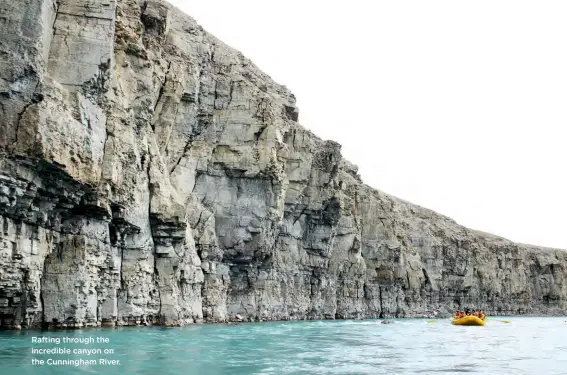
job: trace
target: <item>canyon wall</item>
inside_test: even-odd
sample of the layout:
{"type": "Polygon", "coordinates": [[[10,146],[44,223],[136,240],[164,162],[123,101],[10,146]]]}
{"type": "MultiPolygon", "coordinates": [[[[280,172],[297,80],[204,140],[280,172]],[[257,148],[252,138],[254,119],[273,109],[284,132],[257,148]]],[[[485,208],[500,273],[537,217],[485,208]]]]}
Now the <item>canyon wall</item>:
{"type": "Polygon", "coordinates": [[[567,251],[523,245],[463,227],[448,218],[363,185],[355,166],[342,158],[340,144],[322,140],[299,125],[294,95],[257,68],[250,60],[203,30],[194,20],[166,3],[154,0],[0,0],[0,246],[0,327],[11,328],[148,324],[179,325],[202,322],[430,316],[468,307],[483,309],[490,314],[565,314],[567,310],[567,251]]]}

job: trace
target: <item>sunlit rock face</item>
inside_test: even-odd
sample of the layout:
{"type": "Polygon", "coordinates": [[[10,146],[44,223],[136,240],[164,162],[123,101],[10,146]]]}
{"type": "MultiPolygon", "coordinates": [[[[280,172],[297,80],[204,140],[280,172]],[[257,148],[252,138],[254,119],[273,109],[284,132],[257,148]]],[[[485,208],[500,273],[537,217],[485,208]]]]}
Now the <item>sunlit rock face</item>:
{"type": "Polygon", "coordinates": [[[431,316],[466,307],[483,309],[490,314],[565,314],[567,310],[567,252],[515,244],[507,240],[465,228],[446,217],[364,186],[354,166],[342,158],[339,144],[321,140],[299,125],[295,97],[239,53],[204,31],[193,19],[164,2],[149,0],[0,0],[0,217],[0,327],[9,328],[148,324],[179,325],[200,322],[431,316]]]}

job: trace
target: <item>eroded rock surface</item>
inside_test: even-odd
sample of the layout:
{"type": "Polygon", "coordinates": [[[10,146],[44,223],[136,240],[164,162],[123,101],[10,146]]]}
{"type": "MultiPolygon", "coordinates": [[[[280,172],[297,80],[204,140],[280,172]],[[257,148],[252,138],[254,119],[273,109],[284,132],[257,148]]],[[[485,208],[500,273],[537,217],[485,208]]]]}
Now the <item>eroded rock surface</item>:
{"type": "Polygon", "coordinates": [[[340,144],[319,139],[299,125],[295,97],[239,53],[204,31],[195,21],[166,3],[153,0],[0,0],[0,257],[0,326],[8,328],[47,326],[73,327],[122,324],[155,324],[180,325],[195,322],[428,316],[470,306],[483,309],[490,314],[564,314],[567,310],[567,252],[515,244],[504,239],[470,230],[439,214],[376,191],[362,183],[355,167],[342,158],[340,144]]]}

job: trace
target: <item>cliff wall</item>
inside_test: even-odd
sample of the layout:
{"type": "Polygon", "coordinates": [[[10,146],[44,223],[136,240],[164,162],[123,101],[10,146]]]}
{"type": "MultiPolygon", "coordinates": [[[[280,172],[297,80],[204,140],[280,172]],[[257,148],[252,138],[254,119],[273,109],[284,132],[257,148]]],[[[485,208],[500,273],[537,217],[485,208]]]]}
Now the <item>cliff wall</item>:
{"type": "Polygon", "coordinates": [[[204,321],[353,318],[430,315],[467,307],[482,308],[490,314],[565,314],[567,310],[567,251],[523,245],[462,227],[449,218],[385,194],[363,184],[354,166],[342,158],[340,144],[321,140],[299,125],[295,97],[243,56],[203,30],[194,20],[166,3],[154,0],[0,0],[0,247],[0,327],[10,328],[48,326],[72,327],[123,324],[154,324],[177,325],[204,321]]]}

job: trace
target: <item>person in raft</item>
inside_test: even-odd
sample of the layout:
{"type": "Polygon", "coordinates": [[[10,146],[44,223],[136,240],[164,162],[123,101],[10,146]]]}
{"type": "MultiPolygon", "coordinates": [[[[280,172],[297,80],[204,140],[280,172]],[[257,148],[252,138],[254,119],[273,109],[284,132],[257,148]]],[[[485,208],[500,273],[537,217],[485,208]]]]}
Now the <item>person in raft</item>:
{"type": "Polygon", "coordinates": [[[459,311],[455,312],[454,317],[455,319],[459,319],[463,318],[467,316],[474,316],[482,320],[486,319],[485,318],[485,315],[483,311],[475,312],[469,312],[468,310],[464,312],[463,311],[459,311]]]}

